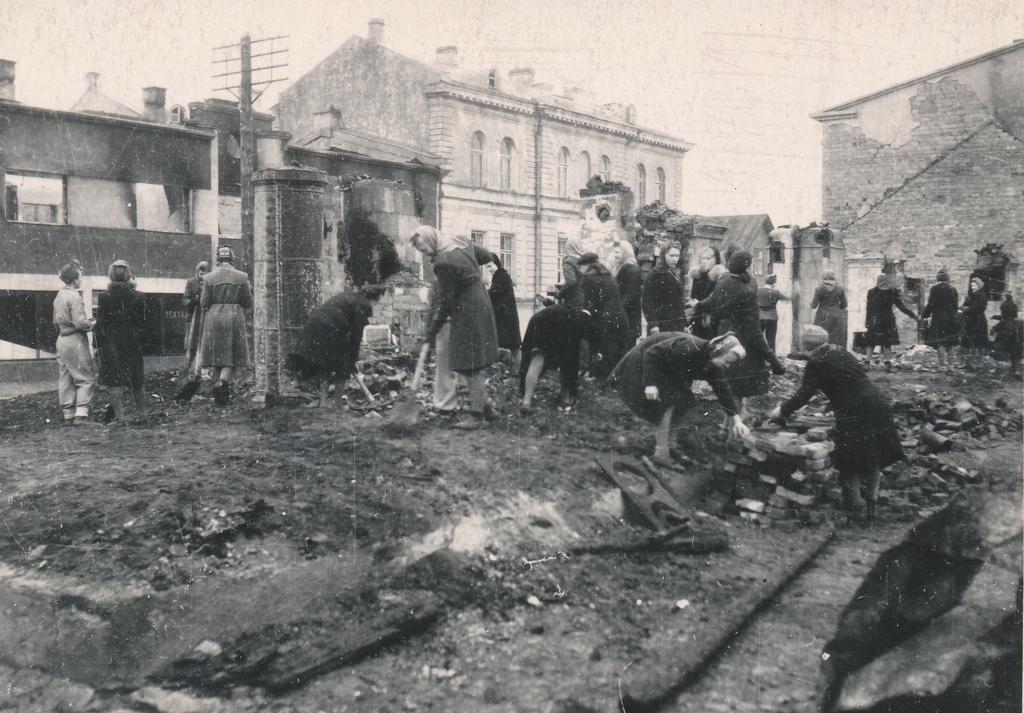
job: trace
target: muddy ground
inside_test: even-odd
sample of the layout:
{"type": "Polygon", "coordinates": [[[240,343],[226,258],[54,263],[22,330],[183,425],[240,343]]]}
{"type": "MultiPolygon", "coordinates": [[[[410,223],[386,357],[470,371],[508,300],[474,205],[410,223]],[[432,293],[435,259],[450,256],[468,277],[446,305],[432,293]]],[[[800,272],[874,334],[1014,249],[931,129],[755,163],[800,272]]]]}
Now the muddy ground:
{"type": "MultiPolygon", "coordinates": [[[[54,393],[24,396],[0,404],[0,584],[0,605],[19,601],[21,620],[7,612],[8,639],[0,644],[0,672],[9,682],[1,703],[42,711],[43,694],[19,685],[19,670],[84,685],[78,709],[173,710],[168,691],[178,689],[202,710],[307,711],[477,710],[512,711],[619,710],[628,691],[665,684],[643,678],[671,661],[700,670],[757,603],[787,583],[818,552],[837,552],[865,568],[914,521],[940,507],[952,493],[902,471],[886,479],[879,524],[870,532],[838,515],[828,497],[815,509],[821,518],[750,523],[710,502],[690,513],[695,529],[727,535],[727,551],[688,555],[668,547],[634,548],[652,534],[624,518],[621,500],[593,463],[616,447],[637,454],[651,451],[653,438],[613,397],[587,383],[578,408],[568,414],[555,409],[556,384],[547,377],[535,413],[526,418],[515,411],[513,378],[500,366],[491,382],[503,417],[487,431],[459,432],[428,415],[407,434],[387,433],[388,407],[369,411],[356,391],[346,391],[348,408],[312,408],[296,400],[263,410],[245,401],[243,392],[225,409],[202,397],[185,409],[171,401],[178,375],[158,374],[147,384],[155,417],[149,424],[86,430],[61,426],[54,393]],[[230,647],[249,656],[272,649],[278,685],[219,650],[230,647]],[[77,623],[53,627],[71,612],[77,623]],[[302,679],[289,677],[301,661],[302,679]]],[[[814,662],[830,626],[820,623],[806,642],[784,644],[786,621],[768,633],[776,648],[763,654],[773,682],[767,699],[758,676],[727,676],[705,708],[686,703],[689,691],[664,703],[663,710],[809,710],[808,689],[786,681],[814,680],[814,662]]],[[[939,390],[1020,412],[1020,387],[992,375],[953,375],[925,370],[871,373],[897,400],[939,390]]],[[[948,459],[979,471],[983,483],[1018,483],[1022,474],[1019,432],[979,440],[962,436],[948,459]]],[[[680,434],[679,449],[692,458],[691,472],[708,472],[725,443],[714,401],[700,400],[680,434]]],[[[791,617],[841,610],[858,582],[851,580],[810,596],[816,605],[791,617]]],[[[793,378],[776,381],[776,396],[754,400],[753,413],[763,414],[796,386],[793,378]]]]}

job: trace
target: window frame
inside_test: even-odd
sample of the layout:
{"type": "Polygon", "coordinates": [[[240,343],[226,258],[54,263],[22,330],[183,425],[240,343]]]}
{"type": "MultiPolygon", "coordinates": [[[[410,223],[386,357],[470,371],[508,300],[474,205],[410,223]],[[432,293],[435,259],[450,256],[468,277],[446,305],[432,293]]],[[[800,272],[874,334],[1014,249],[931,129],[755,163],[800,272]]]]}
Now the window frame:
{"type": "MultiPolygon", "coordinates": [[[[0,167],[0,183],[3,187],[3,194],[0,198],[0,216],[6,222],[36,225],[69,225],[68,204],[68,175],[25,170],[9,169],[0,167]],[[59,213],[58,220],[54,222],[17,219],[13,219],[9,216],[7,192],[9,183],[8,176],[14,176],[57,180],[61,182],[60,195],[61,202],[58,207],[59,213]]],[[[19,197],[18,204],[20,209],[22,202],[19,197]]],[[[43,204],[29,204],[33,205],[45,205],[43,204]]]]}
{"type": "Polygon", "coordinates": [[[584,150],[579,153],[579,159],[584,168],[583,175],[583,179],[582,183],[584,184],[591,179],[592,175],[593,166],[591,157],[588,151],[584,150]]]}
{"type": "Polygon", "coordinates": [[[568,241],[568,235],[564,232],[558,232],[556,235],[556,252],[557,260],[556,283],[561,284],[563,279],[563,269],[562,264],[566,255],[565,249],[568,241]]]}
{"type": "Polygon", "coordinates": [[[470,186],[477,188],[482,188],[486,186],[485,175],[485,157],[486,137],[481,131],[477,131],[472,134],[470,146],[470,186]]]}
{"type": "Polygon", "coordinates": [[[646,196],[647,184],[647,174],[646,169],[643,163],[636,163],[636,178],[635,185],[638,207],[643,206],[647,204],[646,196]]]}
{"type": "Polygon", "coordinates": [[[560,197],[568,197],[568,168],[571,157],[568,147],[562,146],[559,150],[556,162],[556,195],[560,197]]]}
{"type": "Polygon", "coordinates": [[[486,231],[482,230],[470,229],[470,242],[475,245],[478,245],[485,248],[486,235],[486,231]],[[477,239],[479,236],[479,242],[477,239]]]}
{"type": "Polygon", "coordinates": [[[503,267],[510,273],[514,274],[515,270],[514,261],[515,253],[514,249],[515,233],[507,233],[503,232],[499,234],[499,244],[498,255],[503,267]],[[508,240],[508,246],[506,250],[506,240],[508,240]]]}
{"type": "Polygon", "coordinates": [[[500,190],[508,192],[513,192],[513,157],[516,149],[514,141],[509,137],[505,137],[501,143],[500,165],[499,176],[500,190]]]}
{"type": "Polygon", "coordinates": [[[599,166],[600,166],[599,175],[602,179],[606,183],[611,181],[611,161],[607,155],[601,155],[599,166]]]}
{"type": "Polygon", "coordinates": [[[657,199],[664,204],[667,202],[667,180],[666,173],[663,167],[659,166],[656,169],[656,187],[657,199]]]}

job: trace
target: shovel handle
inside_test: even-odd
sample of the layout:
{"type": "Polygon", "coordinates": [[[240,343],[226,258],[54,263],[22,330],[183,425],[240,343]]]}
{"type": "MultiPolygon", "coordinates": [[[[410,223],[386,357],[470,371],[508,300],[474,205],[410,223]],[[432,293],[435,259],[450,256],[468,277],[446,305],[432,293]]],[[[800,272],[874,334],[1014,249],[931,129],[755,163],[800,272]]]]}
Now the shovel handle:
{"type": "Polygon", "coordinates": [[[419,358],[418,358],[411,386],[411,390],[415,392],[419,390],[427,360],[429,357],[429,348],[421,348],[419,358]]]}

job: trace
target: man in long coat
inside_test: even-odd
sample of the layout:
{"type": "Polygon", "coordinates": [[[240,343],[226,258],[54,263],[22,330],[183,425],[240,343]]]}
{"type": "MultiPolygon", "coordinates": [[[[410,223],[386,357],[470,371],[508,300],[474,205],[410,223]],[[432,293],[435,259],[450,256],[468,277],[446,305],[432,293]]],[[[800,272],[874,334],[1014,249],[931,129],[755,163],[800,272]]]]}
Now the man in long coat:
{"type": "Polygon", "coordinates": [[[217,403],[222,406],[229,400],[229,385],[237,369],[251,366],[245,315],[244,310],[252,308],[253,302],[247,275],[233,267],[234,253],[229,247],[223,246],[217,249],[217,267],[204,278],[200,305],[205,312],[201,348],[201,364],[219,370],[219,379],[212,392],[217,403]]]}

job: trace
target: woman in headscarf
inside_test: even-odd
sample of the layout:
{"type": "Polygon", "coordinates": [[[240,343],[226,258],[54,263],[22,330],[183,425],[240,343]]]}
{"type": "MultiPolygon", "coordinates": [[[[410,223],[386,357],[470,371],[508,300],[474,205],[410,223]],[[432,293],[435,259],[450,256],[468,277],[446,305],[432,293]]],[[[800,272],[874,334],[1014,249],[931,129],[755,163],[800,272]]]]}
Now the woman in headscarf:
{"type": "Polygon", "coordinates": [[[960,310],[963,327],[961,336],[962,360],[961,368],[972,369],[976,364],[977,359],[986,354],[989,346],[986,312],[988,304],[988,290],[984,279],[976,273],[970,276],[968,293],[960,310]]]}
{"type": "Polygon", "coordinates": [[[490,284],[488,290],[497,330],[498,347],[509,350],[517,368],[520,361],[520,350],[522,342],[517,305],[512,278],[504,268],[497,254],[491,253],[489,261],[483,267],[490,275],[490,284]]]}
{"type": "Polygon", "coordinates": [[[575,405],[578,395],[580,352],[583,340],[592,338],[592,321],[588,311],[571,309],[566,304],[554,304],[534,314],[528,323],[522,346],[523,356],[520,367],[520,379],[521,411],[525,413],[532,411],[534,394],[540,378],[547,369],[555,368],[559,369],[560,385],[559,408],[569,410],[575,405]]]}
{"type": "Polygon", "coordinates": [[[751,253],[740,249],[731,256],[727,265],[729,273],[718,279],[713,294],[696,305],[698,314],[711,313],[715,319],[720,335],[730,332],[735,334],[747,353],[744,358],[727,370],[725,375],[739,401],[742,414],[743,398],[768,393],[768,371],[766,365],[777,375],[785,374],[785,369],[767,343],[760,327],[759,308],[756,293],[752,287],[749,269],[752,262],[751,253]]]}
{"type": "Polygon", "coordinates": [[[577,235],[566,240],[565,253],[562,264],[562,285],[556,294],[559,300],[571,308],[578,309],[582,307],[582,298],[579,288],[580,275],[579,262],[580,257],[584,254],[581,240],[577,235]]]}
{"type": "Polygon", "coordinates": [[[899,291],[895,289],[889,275],[883,273],[877,276],[875,288],[870,289],[867,294],[866,317],[866,336],[868,346],[879,350],[886,369],[892,370],[891,347],[900,343],[893,307],[897,308],[916,322],[919,317],[903,303],[899,291]]]}
{"type": "Polygon", "coordinates": [[[479,267],[490,259],[490,253],[477,245],[468,245],[451,240],[431,226],[420,225],[411,238],[412,245],[431,261],[435,279],[435,303],[426,332],[426,340],[420,353],[428,353],[444,323],[450,321],[448,368],[465,377],[470,399],[470,412],[467,418],[455,423],[454,428],[467,429],[480,428],[497,416],[487,397],[485,369],[497,359],[497,332],[491,303],[483,284],[479,267]]]}
{"type": "Polygon", "coordinates": [[[131,390],[140,420],[147,418],[147,412],[143,382],[143,364],[142,335],[146,319],[145,297],[135,289],[131,268],[126,261],[116,260],[108,270],[109,283],[106,291],[100,294],[98,301],[98,312],[95,332],[100,358],[99,382],[108,387],[115,421],[119,423],[125,423],[125,407],[124,392],[126,388],[131,390]]]}
{"type": "Polygon", "coordinates": [[[901,440],[893,420],[890,401],[876,385],[870,382],[866,372],[856,357],[843,349],[827,343],[827,333],[820,327],[806,325],[801,332],[802,349],[808,359],[800,388],[793,397],[778,406],[771,414],[772,420],[783,424],[790,415],[804,406],[819,390],[825,394],[835,417],[835,448],[831,455],[832,461],[838,470],[844,509],[856,517],[865,505],[867,518],[872,521],[875,516],[877,495],[882,469],[903,459],[901,440]]]}
{"type": "Polygon", "coordinates": [[[926,305],[921,314],[922,320],[928,320],[925,332],[925,343],[937,351],[940,369],[952,369],[951,351],[959,342],[959,332],[957,318],[959,299],[957,291],[949,282],[948,273],[945,268],[938,270],[935,284],[931,287],[926,305]]]}
{"type": "Polygon", "coordinates": [[[629,334],[633,344],[640,337],[642,316],[642,280],[640,271],[632,244],[627,241],[619,241],[614,244],[611,253],[611,274],[615,279],[623,305],[629,321],[629,334]]]}
{"type": "Polygon", "coordinates": [[[810,307],[816,309],[813,324],[826,330],[829,336],[829,343],[845,348],[846,344],[847,320],[847,312],[848,304],[844,289],[837,284],[835,273],[827,270],[822,277],[822,283],[815,290],[810,307]]]}
{"type": "Polygon", "coordinates": [[[202,332],[202,320],[203,312],[200,305],[202,290],[202,279],[209,271],[209,262],[204,260],[197,263],[194,276],[187,281],[183,295],[183,305],[186,313],[187,327],[185,338],[186,373],[190,375],[197,370],[197,355],[202,332]]]}
{"type": "Polygon", "coordinates": [[[592,332],[590,372],[603,385],[611,371],[630,347],[629,322],[615,281],[608,269],[599,262],[597,254],[587,253],[579,259],[580,279],[579,287],[582,299],[582,307],[591,315],[593,326],[592,332]]]}
{"type": "MultiPolygon", "coordinates": [[[[718,279],[728,271],[721,264],[721,255],[718,248],[709,246],[702,250],[699,257],[700,262],[699,266],[690,272],[691,282],[690,299],[698,302],[705,299],[711,295],[718,279]]],[[[696,336],[706,339],[714,337],[716,333],[716,328],[711,315],[706,313],[702,315],[695,315],[690,323],[690,331],[696,336]]]]}
{"type": "Polygon", "coordinates": [[[740,408],[722,372],[744,357],[745,351],[737,338],[729,334],[707,341],[682,332],[663,332],[646,338],[631,349],[616,367],[613,377],[617,382],[620,396],[627,407],[640,417],[656,425],[655,438],[655,459],[670,460],[670,430],[696,401],[691,389],[694,380],[704,380],[711,386],[728,417],[732,437],[740,437],[750,434],[740,415],[740,408]]]}
{"type": "Polygon", "coordinates": [[[683,282],[678,273],[681,250],[677,245],[669,244],[662,248],[657,264],[644,283],[642,293],[642,308],[648,324],[648,336],[660,331],[671,332],[681,332],[685,330],[687,322],[686,315],[686,302],[683,282]]]}

